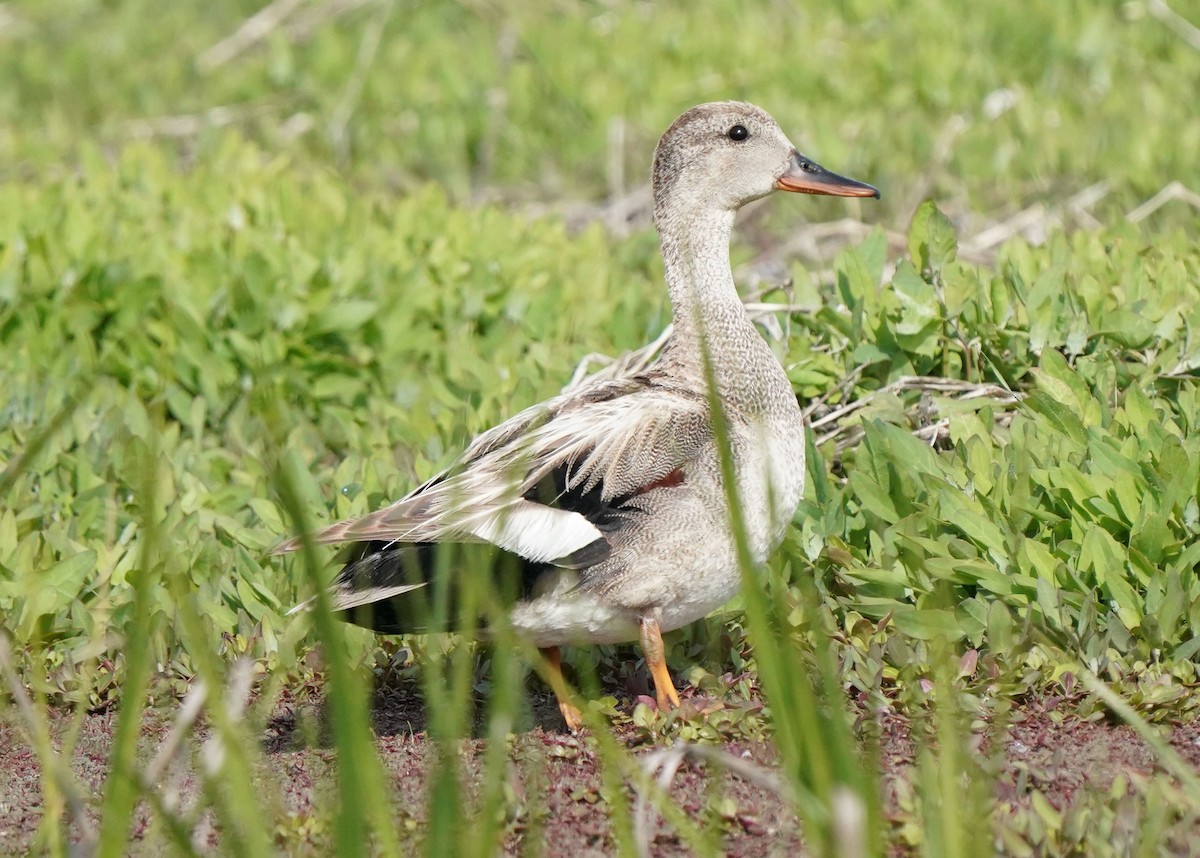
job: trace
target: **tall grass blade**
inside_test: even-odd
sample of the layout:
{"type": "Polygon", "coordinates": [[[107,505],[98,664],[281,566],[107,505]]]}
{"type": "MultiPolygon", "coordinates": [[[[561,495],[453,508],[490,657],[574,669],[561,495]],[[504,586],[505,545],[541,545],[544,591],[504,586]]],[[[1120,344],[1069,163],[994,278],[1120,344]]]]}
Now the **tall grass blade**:
{"type": "MultiPolygon", "coordinates": [[[[756,567],[750,548],[743,504],[739,495],[737,468],[733,458],[728,418],[719,394],[706,328],[697,310],[694,322],[701,333],[701,350],[709,404],[740,571],[748,625],[763,688],[771,707],[777,742],[785,770],[795,786],[797,807],[805,826],[806,837],[817,854],[858,858],[865,853],[853,851],[865,843],[872,849],[877,840],[874,812],[878,801],[869,797],[840,701],[836,672],[828,656],[829,642],[816,648],[827,656],[818,655],[817,690],[811,683],[812,672],[801,654],[791,645],[782,620],[786,615],[782,587],[775,586],[776,598],[768,600],[761,570],[756,567]],[[840,811],[840,825],[833,818],[835,800],[840,811]]],[[[810,616],[816,603],[808,599],[810,616]]]]}
{"type": "Polygon", "coordinates": [[[1163,766],[1186,790],[1193,801],[1200,802],[1200,780],[1194,767],[1190,766],[1162,737],[1156,729],[1136,712],[1133,707],[1111,689],[1091,671],[1084,670],[1079,674],[1083,684],[1111,710],[1134,730],[1156,754],[1163,766]]]}
{"type": "Polygon", "coordinates": [[[313,615],[318,637],[323,645],[330,679],[327,695],[338,762],[337,773],[338,793],[334,824],[334,841],[337,854],[359,854],[367,849],[368,831],[373,832],[378,847],[385,856],[402,854],[394,832],[387,782],[374,747],[366,703],[366,690],[351,661],[330,604],[294,475],[288,470],[297,463],[286,457],[275,470],[274,481],[283,508],[303,538],[300,562],[315,596],[313,615]]]}
{"type": "Polygon", "coordinates": [[[109,772],[102,804],[98,851],[99,858],[117,858],[127,852],[132,817],[139,793],[139,780],[136,764],[137,746],[152,670],[151,634],[153,594],[161,554],[162,534],[158,513],[158,475],[160,453],[156,434],[151,433],[149,438],[143,439],[145,446],[140,477],[141,511],[140,553],[139,568],[133,578],[134,599],[132,614],[124,629],[126,661],[125,681],[114,732],[109,763],[109,772]]]}

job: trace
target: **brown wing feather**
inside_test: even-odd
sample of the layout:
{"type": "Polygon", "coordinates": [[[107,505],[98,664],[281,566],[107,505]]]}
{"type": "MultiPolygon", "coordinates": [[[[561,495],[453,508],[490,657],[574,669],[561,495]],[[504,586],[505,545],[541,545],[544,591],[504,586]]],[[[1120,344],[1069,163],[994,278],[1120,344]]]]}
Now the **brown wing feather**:
{"type": "MultiPolygon", "coordinates": [[[[637,493],[641,488],[667,480],[692,458],[711,432],[704,396],[664,385],[653,373],[615,379],[605,379],[534,406],[476,438],[456,464],[390,506],[355,520],[339,522],[313,535],[314,542],[389,541],[403,542],[474,541],[503,529],[504,517],[536,513],[535,526],[569,541],[574,527],[582,544],[587,544],[589,524],[570,510],[530,502],[529,493],[557,469],[566,469],[566,489],[598,490],[602,501],[637,493]]],[[[275,549],[276,554],[298,549],[301,540],[292,538],[275,549]]],[[[498,542],[526,557],[532,552],[498,542]]]]}

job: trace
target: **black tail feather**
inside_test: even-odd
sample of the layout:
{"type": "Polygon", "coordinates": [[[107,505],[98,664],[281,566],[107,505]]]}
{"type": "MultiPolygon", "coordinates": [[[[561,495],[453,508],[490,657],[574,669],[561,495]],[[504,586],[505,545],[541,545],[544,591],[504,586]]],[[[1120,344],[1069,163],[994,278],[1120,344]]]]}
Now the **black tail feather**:
{"type": "Polygon", "coordinates": [[[342,619],[384,634],[423,633],[459,630],[472,618],[477,628],[486,626],[489,605],[503,611],[533,594],[539,580],[550,568],[485,544],[368,542],[351,545],[341,558],[345,564],[332,585],[347,594],[406,585],[417,585],[415,590],[341,611],[342,619]],[[475,605],[474,617],[467,617],[466,604],[475,605]],[[468,586],[480,587],[475,594],[464,593],[468,586]],[[491,574],[464,574],[463,567],[476,573],[486,570],[491,574]]]}

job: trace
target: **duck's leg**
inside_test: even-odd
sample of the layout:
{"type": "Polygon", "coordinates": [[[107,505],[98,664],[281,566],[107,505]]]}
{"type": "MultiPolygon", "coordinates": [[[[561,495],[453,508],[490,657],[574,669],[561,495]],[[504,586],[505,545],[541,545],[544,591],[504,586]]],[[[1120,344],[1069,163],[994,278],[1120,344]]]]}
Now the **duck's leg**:
{"type": "Polygon", "coordinates": [[[540,652],[546,660],[548,668],[550,686],[556,697],[560,711],[569,730],[577,733],[582,727],[582,716],[579,710],[569,702],[566,684],[562,674],[560,649],[556,646],[544,648],[540,648],[540,652]]]}
{"type": "Polygon", "coordinates": [[[656,690],[656,701],[660,711],[679,706],[680,698],[674,686],[665,662],[664,648],[659,621],[656,616],[649,615],[641,617],[641,642],[646,663],[650,670],[656,690]]]}

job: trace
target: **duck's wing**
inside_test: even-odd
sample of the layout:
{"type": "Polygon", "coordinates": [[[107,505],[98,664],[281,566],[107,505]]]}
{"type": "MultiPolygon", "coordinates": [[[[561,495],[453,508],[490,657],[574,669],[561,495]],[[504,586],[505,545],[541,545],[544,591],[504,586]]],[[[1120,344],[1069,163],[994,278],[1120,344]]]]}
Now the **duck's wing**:
{"type": "MultiPolygon", "coordinates": [[[[618,526],[615,508],[625,499],[660,486],[679,486],[684,480],[684,469],[712,434],[705,395],[672,385],[655,373],[601,380],[532,407],[476,438],[457,463],[394,504],[358,519],[340,522],[312,535],[315,543],[368,542],[387,544],[485,540],[532,562],[574,567],[590,565],[608,555],[608,537],[618,526]]],[[[302,541],[294,538],[276,548],[276,554],[296,549],[302,541]]]]}

